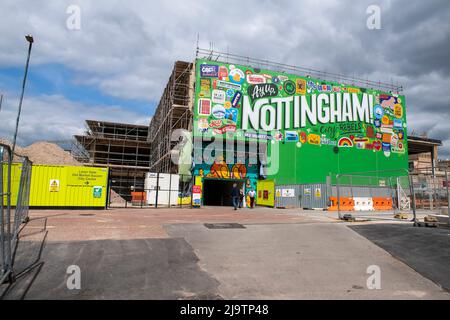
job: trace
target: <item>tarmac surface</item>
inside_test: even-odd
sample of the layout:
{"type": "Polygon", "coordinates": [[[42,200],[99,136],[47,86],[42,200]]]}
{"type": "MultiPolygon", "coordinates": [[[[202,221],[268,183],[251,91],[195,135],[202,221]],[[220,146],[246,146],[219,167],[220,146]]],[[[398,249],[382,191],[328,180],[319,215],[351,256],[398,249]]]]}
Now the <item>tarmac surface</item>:
{"type": "Polygon", "coordinates": [[[388,252],[395,257],[411,267],[424,276],[441,286],[448,291],[450,291],[450,228],[435,228],[415,227],[410,224],[373,224],[371,225],[364,225],[352,226],[351,228],[374,243],[388,252]]]}
{"type": "MultiPolygon", "coordinates": [[[[119,209],[104,211],[30,211],[30,221],[22,231],[15,259],[16,282],[10,286],[0,285],[0,293],[3,299],[450,299],[449,293],[414,270],[414,265],[406,265],[375,244],[348,227],[348,223],[338,222],[332,214],[324,212],[260,208],[234,211],[230,208],[203,208],[199,209],[119,209]],[[381,290],[370,290],[367,286],[367,268],[373,265],[379,266],[381,273],[381,290]],[[81,273],[81,289],[68,289],[67,283],[70,277],[68,266],[77,265],[81,273]],[[208,229],[204,223],[241,223],[244,228],[208,229]]],[[[352,224],[354,228],[380,226],[382,231],[386,221],[384,217],[380,222],[352,224]]],[[[390,221],[388,225],[407,227],[410,223],[390,221]]],[[[448,271],[444,266],[439,272],[448,271]]]]}
{"type": "Polygon", "coordinates": [[[433,283],[402,263],[374,244],[351,230],[346,224],[326,223],[305,223],[301,224],[269,224],[247,225],[245,229],[208,229],[203,225],[171,225],[166,227],[172,237],[184,237],[196,250],[202,269],[211,274],[220,282],[219,294],[226,299],[413,299],[448,299],[450,296],[433,283]],[[380,267],[381,283],[381,290],[372,290],[367,287],[368,267],[374,265],[380,267]]]}

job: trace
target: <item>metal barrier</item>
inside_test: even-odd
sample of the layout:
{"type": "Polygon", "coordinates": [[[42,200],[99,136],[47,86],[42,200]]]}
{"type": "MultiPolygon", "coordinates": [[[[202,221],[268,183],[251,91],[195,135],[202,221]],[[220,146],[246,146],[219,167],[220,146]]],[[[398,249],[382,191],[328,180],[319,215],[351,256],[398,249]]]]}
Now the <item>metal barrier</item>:
{"type": "Polygon", "coordinates": [[[0,284],[12,276],[12,262],[11,229],[11,172],[12,158],[11,149],[6,145],[0,144],[0,193],[1,197],[0,216],[0,260],[0,284]]]}
{"type": "Polygon", "coordinates": [[[108,208],[167,208],[171,207],[186,208],[192,207],[192,189],[194,178],[190,175],[169,174],[159,173],[154,173],[154,177],[153,182],[145,183],[145,176],[137,177],[115,177],[109,180],[109,191],[108,208]]]}
{"type": "Polygon", "coordinates": [[[344,218],[345,214],[357,215],[362,212],[364,214],[370,212],[371,214],[383,212],[394,215],[402,211],[412,212],[414,216],[412,221],[416,221],[416,213],[414,204],[411,198],[414,193],[410,175],[406,169],[404,170],[390,170],[361,173],[338,174],[332,179],[330,184],[331,194],[330,201],[333,202],[330,206],[333,210],[338,211],[339,218],[344,218]]]}
{"type": "Polygon", "coordinates": [[[415,192],[416,208],[422,210],[434,211],[439,212],[443,208],[448,208],[449,204],[448,197],[448,189],[449,185],[448,180],[448,167],[425,167],[427,168],[415,169],[410,172],[415,192]]]}
{"type": "Polygon", "coordinates": [[[21,157],[21,164],[16,171],[14,167],[14,176],[13,173],[13,157],[10,147],[6,145],[0,144],[0,181],[1,207],[0,212],[1,216],[0,233],[0,254],[1,258],[0,267],[0,285],[7,280],[12,281],[14,277],[14,256],[22,224],[28,221],[29,201],[31,178],[32,162],[26,157],[21,157]],[[17,194],[17,198],[12,199],[12,193],[17,194]],[[14,186],[18,190],[12,190],[14,186]]]}
{"type": "Polygon", "coordinates": [[[29,203],[31,180],[32,163],[27,157],[23,157],[21,165],[21,171],[19,179],[17,195],[17,200],[15,204],[15,207],[13,228],[12,247],[15,248],[19,233],[21,224],[28,222],[29,203]]]}
{"type": "Polygon", "coordinates": [[[448,167],[431,167],[411,170],[392,170],[362,173],[344,174],[337,174],[331,186],[331,194],[334,201],[332,208],[339,213],[339,218],[343,218],[341,212],[355,214],[348,211],[370,211],[373,204],[373,211],[383,211],[394,214],[401,213],[408,213],[413,214],[413,221],[418,222],[417,214],[425,215],[430,214],[439,215],[442,220],[448,219],[450,225],[450,218],[447,213],[450,212],[448,167]],[[345,202],[345,206],[341,205],[345,202]]]}

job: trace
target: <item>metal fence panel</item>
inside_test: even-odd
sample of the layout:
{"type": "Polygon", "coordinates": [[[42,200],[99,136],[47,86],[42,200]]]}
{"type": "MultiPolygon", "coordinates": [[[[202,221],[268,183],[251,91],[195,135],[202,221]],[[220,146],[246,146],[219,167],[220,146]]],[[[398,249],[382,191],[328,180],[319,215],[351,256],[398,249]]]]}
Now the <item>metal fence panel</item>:
{"type": "MultiPolygon", "coordinates": [[[[340,196],[345,197],[392,197],[392,187],[362,186],[339,186],[340,190],[340,196]]],[[[330,196],[337,197],[337,186],[333,185],[331,188],[331,192],[330,196]]]]}
{"type": "Polygon", "coordinates": [[[300,185],[277,185],[275,193],[276,193],[276,207],[283,207],[287,208],[291,207],[295,208],[316,209],[325,209],[327,206],[328,192],[328,188],[326,184],[302,184],[300,185]]]}
{"type": "Polygon", "coordinates": [[[161,208],[176,207],[180,208],[192,206],[192,188],[194,184],[194,177],[191,175],[140,172],[134,175],[130,174],[123,177],[115,177],[110,179],[109,184],[109,195],[108,208],[161,208]]]}
{"type": "Polygon", "coordinates": [[[21,170],[18,192],[17,190],[17,200],[15,208],[13,225],[12,234],[12,247],[15,248],[15,245],[18,239],[21,224],[28,221],[29,205],[31,181],[32,162],[26,157],[22,157],[21,170]]]}
{"type": "Polygon", "coordinates": [[[11,170],[12,156],[9,146],[0,144],[0,193],[1,197],[0,216],[0,278],[0,284],[2,284],[12,272],[11,230],[11,170]]]}
{"type": "Polygon", "coordinates": [[[12,204],[12,162],[13,156],[8,145],[0,145],[0,197],[1,201],[0,212],[0,242],[0,284],[13,276],[15,247],[17,249],[17,242],[19,238],[19,234],[22,223],[27,221],[28,217],[29,200],[31,180],[32,163],[25,157],[22,158],[20,173],[16,178],[18,181],[17,200],[12,204]],[[14,204],[14,211],[12,207],[14,204]]]}

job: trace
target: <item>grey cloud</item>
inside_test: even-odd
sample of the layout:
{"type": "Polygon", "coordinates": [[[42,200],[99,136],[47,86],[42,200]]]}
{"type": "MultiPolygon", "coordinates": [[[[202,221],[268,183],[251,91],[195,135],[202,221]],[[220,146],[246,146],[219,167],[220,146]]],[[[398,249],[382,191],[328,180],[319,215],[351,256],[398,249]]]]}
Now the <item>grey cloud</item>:
{"type": "MultiPolygon", "coordinates": [[[[119,106],[89,105],[69,100],[60,95],[44,95],[25,98],[19,127],[18,142],[21,145],[27,145],[37,140],[66,140],[71,139],[72,135],[84,132],[84,120],[89,119],[98,119],[108,121],[118,121],[137,124],[148,124],[148,118],[143,118],[141,114],[136,113],[119,106]]],[[[17,112],[18,100],[5,99],[0,115],[0,137],[4,137],[12,140],[17,112]]]]}
{"type": "Polygon", "coordinates": [[[8,12],[0,22],[0,67],[22,66],[24,57],[23,35],[29,32],[34,34],[37,40],[32,64],[60,63],[73,71],[73,82],[94,86],[107,95],[129,99],[142,99],[158,101],[175,60],[190,60],[194,59],[196,37],[200,33],[201,45],[208,48],[208,41],[213,41],[216,49],[254,57],[375,80],[400,82],[404,85],[409,126],[418,132],[427,131],[432,138],[444,139],[441,155],[450,155],[449,119],[450,51],[450,2],[442,0],[417,2],[380,0],[344,1],[228,1],[224,2],[198,1],[193,2],[183,1],[99,1],[75,0],[55,2],[8,0],[0,4],[1,12],[8,12]],[[66,9],[69,4],[79,4],[82,11],[82,30],[70,31],[65,28],[66,9]],[[381,7],[382,30],[368,30],[366,26],[366,8],[373,3],[381,7]]]}

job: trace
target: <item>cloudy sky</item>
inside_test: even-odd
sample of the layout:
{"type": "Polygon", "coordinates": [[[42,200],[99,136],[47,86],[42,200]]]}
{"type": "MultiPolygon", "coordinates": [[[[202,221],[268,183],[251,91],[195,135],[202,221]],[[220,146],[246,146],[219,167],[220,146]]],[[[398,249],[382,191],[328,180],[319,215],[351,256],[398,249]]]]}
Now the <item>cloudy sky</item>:
{"type": "Polygon", "coordinates": [[[19,135],[19,143],[26,145],[36,140],[63,140],[83,131],[85,118],[147,124],[154,111],[175,60],[194,60],[198,34],[201,47],[209,48],[209,42],[214,42],[214,48],[238,54],[375,80],[403,84],[406,97],[409,128],[418,133],[426,132],[430,138],[443,139],[444,145],[440,150],[441,157],[450,157],[450,4],[447,0],[425,1],[301,1],[185,1],[119,1],[107,0],[75,1],[43,1],[1,0],[0,7],[0,93],[4,94],[3,108],[0,112],[0,137],[12,138],[27,48],[24,35],[31,34],[35,37],[19,135]],[[366,9],[370,5],[377,5],[381,10],[381,30],[368,30],[366,9]],[[73,30],[66,25],[75,26],[71,9],[74,4],[80,11],[80,28],[73,30]]]}

